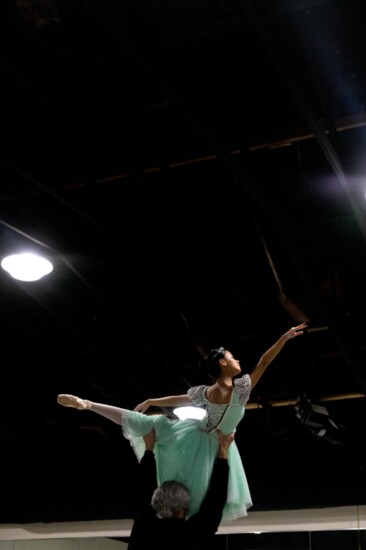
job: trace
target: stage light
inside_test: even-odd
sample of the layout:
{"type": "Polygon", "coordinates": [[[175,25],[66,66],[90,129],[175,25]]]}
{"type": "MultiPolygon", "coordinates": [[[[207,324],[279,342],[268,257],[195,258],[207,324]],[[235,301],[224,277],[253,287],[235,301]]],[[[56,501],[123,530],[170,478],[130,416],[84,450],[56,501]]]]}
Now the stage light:
{"type": "Polygon", "coordinates": [[[304,425],[319,428],[323,426],[329,416],[327,409],[323,406],[312,403],[310,400],[304,399],[298,402],[295,406],[296,415],[304,425]]]}
{"type": "Polygon", "coordinates": [[[1,262],[1,267],[6,271],[14,278],[21,281],[29,282],[38,280],[52,272],[53,266],[49,260],[33,253],[23,253],[19,254],[15,254],[5,257],[1,262]]]}
{"type": "Polygon", "coordinates": [[[296,416],[309,432],[315,439],[323,440],[336,445],[340,445],[343,443],[342,436],[345,428],[331,419],[328,411],[325,406],[313,403],[308,399],[301,399],[295,406],[296,416]]]}

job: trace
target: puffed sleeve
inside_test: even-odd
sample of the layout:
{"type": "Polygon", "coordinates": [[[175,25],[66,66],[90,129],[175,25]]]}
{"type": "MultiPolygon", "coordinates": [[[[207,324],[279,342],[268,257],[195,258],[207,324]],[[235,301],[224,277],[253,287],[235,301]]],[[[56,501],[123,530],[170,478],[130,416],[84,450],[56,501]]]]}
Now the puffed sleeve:
{"type": "Polygon", "coordinates": [[[205,388],[208,386],[202,385],[201,385],[189,388],[187,392],[188,396],[192,402],[196,405],[200,406],[204,405],[204,394],[205,388]]]}
{"type": "Polygon", "coordinates": [[[250,396],[251,388],[251,382],[250,375],[246,374],[241,377],[237,379],[234,379],[234,385],[238,394],[239,400],[240,403],[244,406],[248,401],[250,396]]]}

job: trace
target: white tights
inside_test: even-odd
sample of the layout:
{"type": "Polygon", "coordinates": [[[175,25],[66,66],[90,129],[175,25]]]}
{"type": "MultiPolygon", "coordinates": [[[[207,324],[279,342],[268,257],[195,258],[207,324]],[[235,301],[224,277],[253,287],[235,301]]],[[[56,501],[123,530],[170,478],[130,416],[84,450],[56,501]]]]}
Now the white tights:
{"type": "Polygon", "coordinates": [[[89,401],[90,405],[89,410],[94,412],[108,419],[121,426],[122,424],[122,416],[124,409],[117,407],[95,402],[89,401]]]}

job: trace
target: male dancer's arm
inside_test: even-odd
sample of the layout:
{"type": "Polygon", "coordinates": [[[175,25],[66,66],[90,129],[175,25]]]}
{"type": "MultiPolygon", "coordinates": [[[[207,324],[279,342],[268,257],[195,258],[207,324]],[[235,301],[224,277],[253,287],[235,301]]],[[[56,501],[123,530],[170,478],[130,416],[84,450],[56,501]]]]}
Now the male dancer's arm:
{"type": "Polygon", "coordinates": [[[141,508],[143,505],[150,504],[153,493],[157,486],[157,480],[155,456],[153,452],[155,441],[155,430],[153,430],[144,436],[145,448],[145,452],[140,462],[139,468],[138,493],[137,510],[141,508]]]}
{"type": "Polygon", "coordinates": [[[222,517],[223,509],[227,499],[227,494],[229,474],[229,466],[227,458],[228,454],[228,450],[230,445],[234,439],[234,433],[224,435],[220,430],[216,430],[217,436],[219,440],[219,447],[218,454],[215,460],[208,490],[198,513],[200,524],[200,531],[202,536],[209,536],[215,534],[220,524],[222,517]]]}
{"type": "Polygon", "coordinates": [[[151,506],[151,499],[157,484],[156,464],[153,450],[155,442],[155,431],[153,430],[144,437],[145,445],[145,452],[139,464],[139,470],[137,496],[137,501],[135,507],[134,520],[128,545],[128,550],[132,550],[147,547],[149,542],[148,535],[151,523],[156,516],[155,512],[151,506]]]}

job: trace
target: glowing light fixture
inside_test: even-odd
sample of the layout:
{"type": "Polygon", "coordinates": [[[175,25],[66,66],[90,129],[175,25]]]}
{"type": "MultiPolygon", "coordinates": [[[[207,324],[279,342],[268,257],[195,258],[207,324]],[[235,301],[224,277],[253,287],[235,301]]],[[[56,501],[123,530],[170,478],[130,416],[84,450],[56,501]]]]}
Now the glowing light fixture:
{"type": "Polygon", "coordinates": [[[174,413],[179,419],[183,420],[188,418],[201,419],[205,416],[206,412],[205,410],[199,407],[193,406],[182,406],[174,409],[174,413]]]}
{"type": "Polygon", "coordinates": [[[21,281],[34,281],[38,280],[52,272],[53,266],[50,261],[42,257],[32,253],[22,253],[20,254],[16,254],[5,257],[1,262],[1,267],[6,271],[14,278],[21,281]]]}

